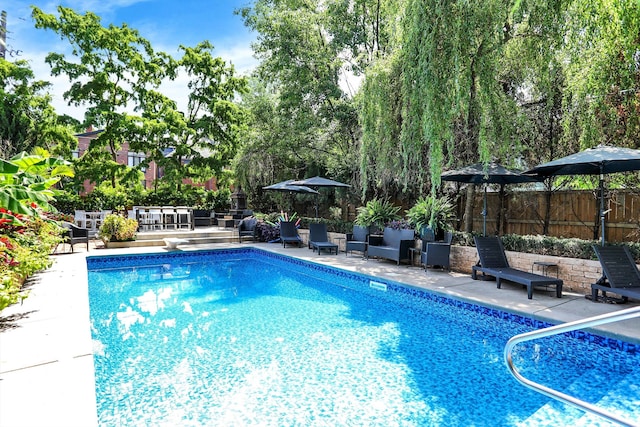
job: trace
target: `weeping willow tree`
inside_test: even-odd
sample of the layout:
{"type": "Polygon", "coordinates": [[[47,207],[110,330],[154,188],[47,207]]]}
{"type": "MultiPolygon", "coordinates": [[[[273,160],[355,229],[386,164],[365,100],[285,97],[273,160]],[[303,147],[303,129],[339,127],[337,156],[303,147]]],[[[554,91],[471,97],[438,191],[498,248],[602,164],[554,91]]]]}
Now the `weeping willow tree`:
{"type": "Polygon", "coordinates": [[[566,68],[567,88],[564,99],[564,141],[579,141],[581,148],[591,147],[601,143],[636,148],[640,147],[640,8],[636,0],[574,0],[568,6],[566,12],[566,44],[563,52],[566,68]]]}
{"type": "Polygon", "coordinates": [[[361,153],[360,162],[362,189],[362,197],[366,198],[368,188],[372,191],[375,197],[380,197],[387,199],[394,196],[403,185],[397,172],[403,168],[402,158],[398,154],[402,120],[401,101],[399,94],[401,90],[401,70],[399,58],[395,55],[378,61],[367,70],[366,77],[359,99],[359,105],[362,129],[361,153]]]}
{"type": "Polygon", "coordinates": [[[380,169],[384,169],[398,178],[404,190],[414,194],[424,191],[436,192],[443,165],[457,166],[481,160],[487,162],[497,153],[506,154],[514,148],[515,124],[508,118],[515,107],[515,101],[506,94],[502,82],[498,79],[501,59],[509,39],[509,10],[502,1],[472,2],[456,2],[429,0],[409,0],[402,17],[403,29],[395,54],[367,73],[367,82],[363,88],[363,138],[361,167],[367,171],[371,165],[370,159],[377,159],[378,163],[372,168],[378,176],[385,176],[380,169]],[[369,104],[381,102],[380,108],[374,108],[369,104]]]}
{"type": "MultiPolygon", "coordinates": [[[[374,175],[378,177],[396,176],[404,192],[418,195],[422,192],[435,193],[440,187],[440,177],[443,167],[453,168],[473,163],[495,160],[508,166],[523,166],[527,145],[539,130],[533,123],[541,120],[555,130],[544,141],[554,147],[560,138],[558,109],[562,98],[563,70],[558,55],[562,38],[561,23],[565,18],[562,1],[506,1],[463,2],[432,0],[409,0],[400,18],[402,30],[392,53],[368,69],[361,96],[361,121],[363,129],[361,167],[364,176],[374,175]],[[526,107],[527,103],[544,106],[531,117],[526,107]]],[[[468,186],[465,229],[470,230],[474,186],[468,186]]],[[[539,154],[538,147],[533,147],[529,152],[539,154]]],[[[373,185],[379,184],[370,178],[366,183],[373,185]]]]}

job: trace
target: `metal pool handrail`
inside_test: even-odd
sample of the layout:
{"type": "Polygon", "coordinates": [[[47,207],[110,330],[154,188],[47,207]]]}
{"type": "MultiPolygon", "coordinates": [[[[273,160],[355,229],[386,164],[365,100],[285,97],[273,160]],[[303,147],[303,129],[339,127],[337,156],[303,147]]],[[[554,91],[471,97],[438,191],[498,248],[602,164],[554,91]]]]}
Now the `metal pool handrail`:
{"type": "Polygon", "coordinates": [[[512,355],[513,348],[520,343],[576,330],[582,328],[592,327],[629,319],[636,317],[640,317],[640,307],[634,307],[617,312],[591,317],[576,321],[571,322],[517,335],[511,338],[507,343],[505,347],[504,354],[505,361],[510,372],[520,383],[531,389],[554,399],[574,406],[602,417],[610,421],[626,426],[637,426],[637,424],[619,417],[600,407],[550,388],[526,378],[520,374],[513,364],[512,355]]]}

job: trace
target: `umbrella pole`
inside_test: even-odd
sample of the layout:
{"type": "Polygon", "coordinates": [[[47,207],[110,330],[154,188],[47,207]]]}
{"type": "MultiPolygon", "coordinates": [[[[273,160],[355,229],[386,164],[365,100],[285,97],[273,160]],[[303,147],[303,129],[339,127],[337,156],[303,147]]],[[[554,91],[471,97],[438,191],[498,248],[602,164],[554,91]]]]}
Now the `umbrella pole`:
{"type": "Polygon", "coordinates": [[[602,171],[602,166],[601,164],[600,185],[600,209],[601,231],[601,246],[605,247],[605,211],[604,200],[605,196],[604,185],[604,175],[602,171]]]}
{"type": "Polygon", "coordinates": [[[487,207],[487,186],[488,185],[484,184],[484,188],[483,207],[482,215],[483,217],[483,237],[486,237],[486,227],[487,207]]]}

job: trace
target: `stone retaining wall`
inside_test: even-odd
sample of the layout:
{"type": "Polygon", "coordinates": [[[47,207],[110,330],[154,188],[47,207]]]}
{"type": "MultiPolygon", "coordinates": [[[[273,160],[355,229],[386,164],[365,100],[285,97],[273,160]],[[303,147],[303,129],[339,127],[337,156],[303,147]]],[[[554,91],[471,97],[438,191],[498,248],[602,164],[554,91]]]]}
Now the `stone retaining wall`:
{"type": "MultiPolygon", "coordinates": [[[[563,289],[587,295],[591,293],[591,284],[601,277],[602,271],[599,261],[525,253],[506,251],[507,258],[511,267],[527,271],[532,271],[533,261],[551,262],[558,265],[558,277],[564,281],[563,289]]],[[[475,247],[470,247],[453,245],[451,252],[451,268],[456,271],[468,273],[471,274],[471,267],[477,263],[478,259],[477,252],[475,247]]],[[[555,269],[550,267],[546,274],[551,276],[555,275],[555,269]]],[[[542,271],[537,265],[532,272],[542,274],[542,271]]]]}

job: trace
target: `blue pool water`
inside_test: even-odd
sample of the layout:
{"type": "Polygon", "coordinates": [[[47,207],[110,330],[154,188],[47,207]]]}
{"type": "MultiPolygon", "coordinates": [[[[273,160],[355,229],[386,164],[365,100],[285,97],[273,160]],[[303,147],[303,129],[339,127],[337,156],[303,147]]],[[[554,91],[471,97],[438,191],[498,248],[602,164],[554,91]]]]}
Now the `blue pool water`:
{"type": "MultiPolygon", "coordinates": [[[[610,425],[604,421],[555,402],[519,385],[505,370],[502,353],[507,339],[516,334],[546,325],[541,322],[447,298],[391,282],[300,261],[254,249],[161,254],[149,256],[88,257],[89,285],[99,426],[472,426],[610,425]]],[[[579,332],[569,336],[549,338],[516,347],[515,364],[528,377],[600,405],[640,423],[640,351],[636,345],[579,332]]]]}

